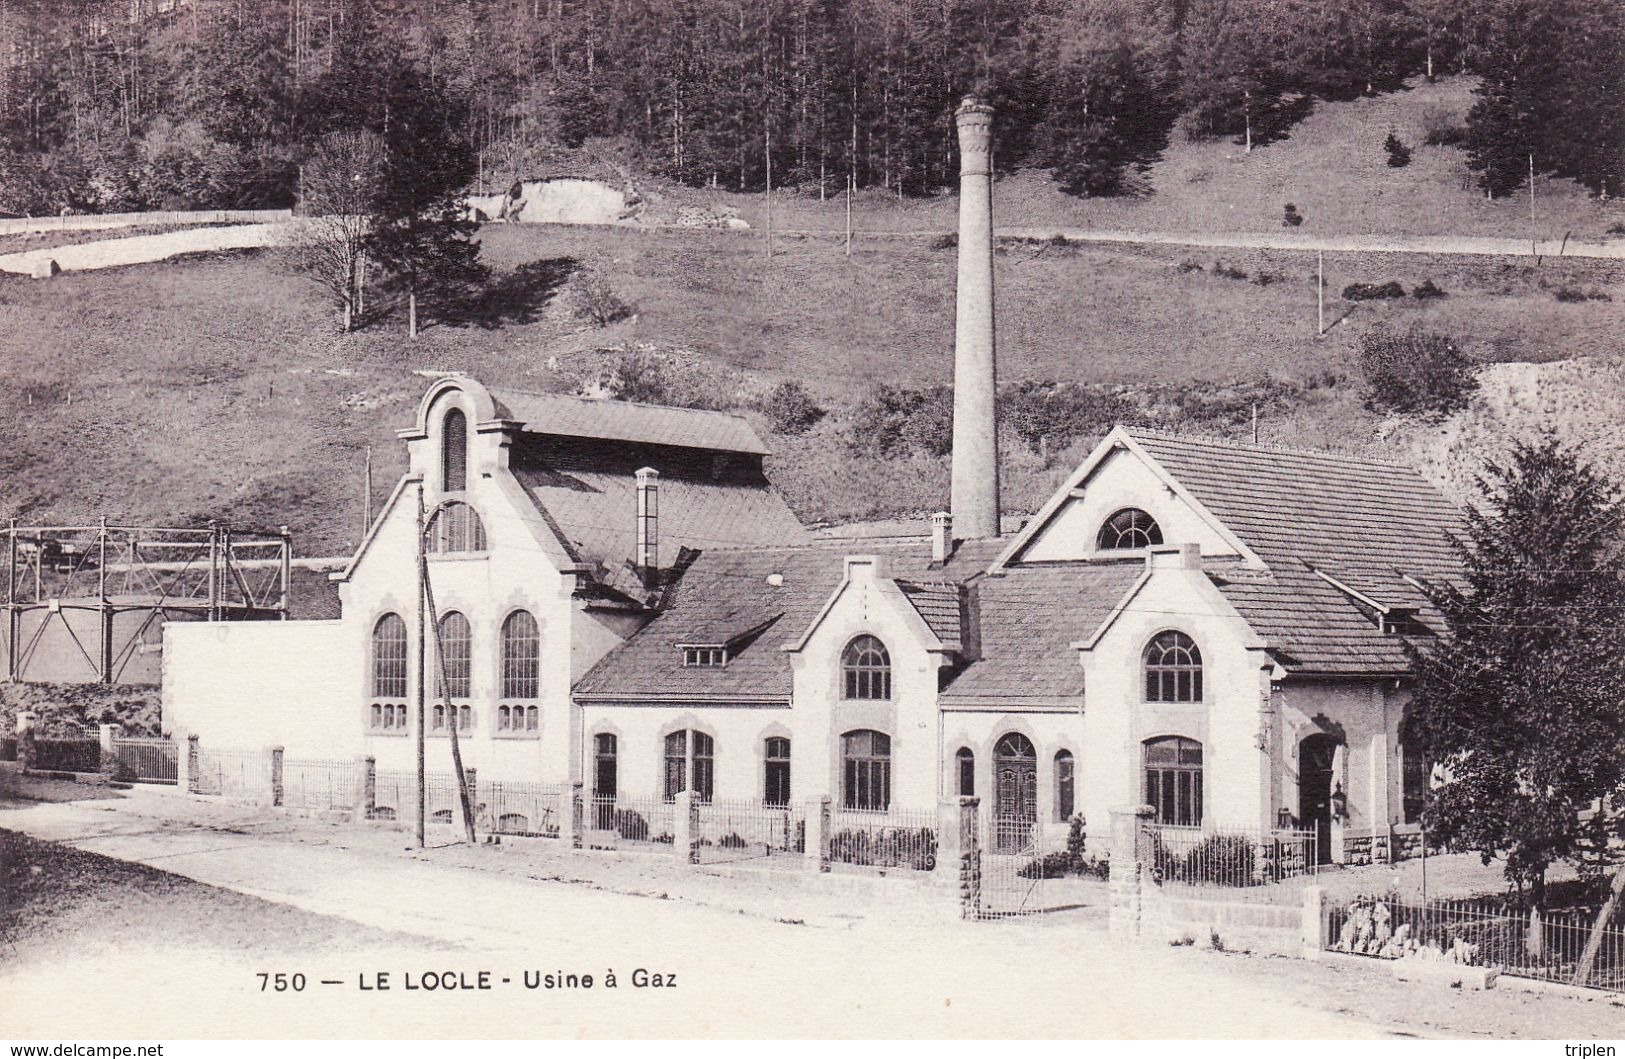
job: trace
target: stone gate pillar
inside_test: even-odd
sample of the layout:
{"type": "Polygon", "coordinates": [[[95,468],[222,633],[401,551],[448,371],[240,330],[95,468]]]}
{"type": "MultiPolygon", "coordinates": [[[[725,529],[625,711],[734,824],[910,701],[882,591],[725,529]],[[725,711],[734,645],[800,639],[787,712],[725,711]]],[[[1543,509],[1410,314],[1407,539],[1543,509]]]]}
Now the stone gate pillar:
{"type": "Polygon", "coordinates": [[[1155,810],[1149,805],[1112,808],[1111,817],[1109,930],[1115,936],[1137,936],[1141,933],[1145,902],[1144,887],[1151,884],[1149,877],[1152,867],[1153,854],[1151,834],[1147,826],[1155,815],[1155,810]]]}

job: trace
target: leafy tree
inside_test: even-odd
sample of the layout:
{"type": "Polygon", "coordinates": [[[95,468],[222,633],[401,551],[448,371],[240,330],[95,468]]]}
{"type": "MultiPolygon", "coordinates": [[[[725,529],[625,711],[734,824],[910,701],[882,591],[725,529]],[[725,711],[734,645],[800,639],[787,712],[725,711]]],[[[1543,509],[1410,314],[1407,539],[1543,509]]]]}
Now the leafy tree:
{"type": "Polygon", "coordinates": [[[1616,618],[1625,611],[1625,559],[1620,546],[1625,523],[1617,490],[1572,449],[1550,436],[1515,446],[1508,461],[1489,464],[1478,482],[1485,503],[1467,513],[1466,538],[1457,545],[1466,570],[1461,584],[1435,586],[1434,599],[1443,614],[1449,633],[1431,648],[1412,646],[1416,687],[1410,709],[1427,760],[1438,763],[1443,782],[1429,793],[1423,817],[1431,839],[1506,860],[1506,877],[1541,906],[1547,869],[1558,860],[1580,857],[1595,863],[1613,856],[1608,843],[1624,836],[1616,812],[1586,813],[1597,798],[1625,805],[1625,632],[1616,618]]]}
{"type": "Polygon", "coordinates": [[[368,213],[384,168],[384,145],[377,135],[363,131],[334,132],[321,140],[303,165],[303,211],[308,215],[301,221],[287,253],[294,266],[332,295],[341,312],[341,329],[348,332],[354,324],[357,310],[360,262],[367,245],[369,225],[368,213]]]}
{"type": "Polygon", "coordinates": [[[1404,413],[1448,413],[1463,407],[1477,387],[1477,364],[1445,336],[1414,329],[1402,333],[1379,328],[1362,337],[1359,362],[1368,384],[1367,405],[1373,409],[1404,413]]]}

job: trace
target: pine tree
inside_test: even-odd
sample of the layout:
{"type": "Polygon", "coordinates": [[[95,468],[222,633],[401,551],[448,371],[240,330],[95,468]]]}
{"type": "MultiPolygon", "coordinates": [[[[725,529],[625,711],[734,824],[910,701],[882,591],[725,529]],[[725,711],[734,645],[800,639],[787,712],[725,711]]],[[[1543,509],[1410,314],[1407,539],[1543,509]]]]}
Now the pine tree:
{"type": "Polygon", "coordinates": [[[1621,837],[1621,820],[1612,811],[1581,816],[1599,798],[1625,806],[1625,637],[1625,560],[1621,546],[1625,517],[1617,491],[1572,450],[1551,437],[1517,445],[1506,463],[1491,463],[1478,483],[1487,503],[1468,514],[1466,540],[1458,544],[1466,575],[1459,586],[1436,586],[1435,599],[1448,625],[1448,634],[1430,649],[1413,646],[1416,682],[1410,710],[1427,761],[1438,763],[1443,784],[1430,791],[1423,818],[1431,840],[1506,860],[1506,877],[1542,903],[1546,871],[1559,859],[1607,857],[1609,839],[1621,837]]]}

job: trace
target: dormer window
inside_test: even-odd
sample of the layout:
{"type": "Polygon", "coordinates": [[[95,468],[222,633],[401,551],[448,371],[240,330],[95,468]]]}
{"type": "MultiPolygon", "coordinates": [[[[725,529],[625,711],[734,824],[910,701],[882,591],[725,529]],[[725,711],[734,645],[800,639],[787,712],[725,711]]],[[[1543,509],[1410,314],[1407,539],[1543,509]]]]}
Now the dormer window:
{"type": "Polygon", "coordinates": [[[461,492],[467,489],[468,442],[466,417],[462,410],[451,407],[442,419],[441,441],[442,451],[442,490],[448,492],[461,492]]]}
{"type": "Polygon", "coordinates": [[[1097,549],[1102,551],[1136,549],[1142,549],[1163,544],[1163,535],[1156,521],[1146,512],[1137,508],[1126,508],[1116,512],[1101,527],[1097,535],[1097,549]]]}
{"type": "Polygon", "coordinates": [[[687,668],[721,668],[726,665],[728,658],[727,647],[711,645],[680,645],[683,652],[683,665],[687,668]]]}

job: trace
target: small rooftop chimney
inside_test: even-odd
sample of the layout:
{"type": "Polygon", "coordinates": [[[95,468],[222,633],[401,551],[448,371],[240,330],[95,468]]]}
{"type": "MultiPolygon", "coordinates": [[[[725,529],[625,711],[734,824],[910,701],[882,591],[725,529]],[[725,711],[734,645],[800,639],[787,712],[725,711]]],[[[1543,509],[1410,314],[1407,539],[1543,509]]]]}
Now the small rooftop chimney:
{"type": "Polygon", "coordinates": [[[998,447],[995,401],[996,390],[993,262],[991,141],[993,108],[974,96],[965,97],[956,113],[961,165],[954,387],[954,412],[951,492],[952,521],[962,540],[997,537],[1000,529],[998,447]]]}
{"type": "Polygon", "coordinates": [[[656,570],[659,564],[658,545],[658,488],[659,472],[648,466],[635,471],[637,507],[635,565],[646,571],[656,570]]]}
{"type": "Polygon", "coordinates": [[[931,529],[932,563],[941,564],[946,562],[952,550],[952,515],[947,512],[936,512],[931,517],[931,529]]]}

